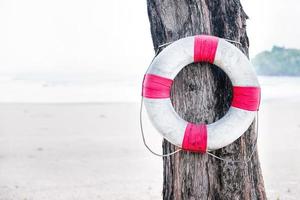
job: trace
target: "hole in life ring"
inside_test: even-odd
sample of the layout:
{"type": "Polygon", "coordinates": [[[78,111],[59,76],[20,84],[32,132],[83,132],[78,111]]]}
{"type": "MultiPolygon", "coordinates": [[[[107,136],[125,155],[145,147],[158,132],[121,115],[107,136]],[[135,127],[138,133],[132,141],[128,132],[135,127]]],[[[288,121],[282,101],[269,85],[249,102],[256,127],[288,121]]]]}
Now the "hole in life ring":
{"type": "Polygon", "coordinates": [[[172,85],[171,92],[171,101],[176,112],[186,121],[194,123],[204,123],[209,124],[214,122],[221,118],[226,114],[230,107],[232,98],[232,85],[230,80],[223,70],[216,66],[208,63],[204,63],[193,63],[183,68],[176,76],[172,85]]]}

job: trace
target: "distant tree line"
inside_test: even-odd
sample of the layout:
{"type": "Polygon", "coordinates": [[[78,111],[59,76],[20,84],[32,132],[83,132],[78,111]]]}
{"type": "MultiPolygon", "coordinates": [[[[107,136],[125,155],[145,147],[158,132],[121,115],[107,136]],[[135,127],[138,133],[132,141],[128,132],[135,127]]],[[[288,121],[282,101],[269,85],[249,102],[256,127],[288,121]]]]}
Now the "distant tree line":
{"type": "Polygon", "coordinates": [[[281,76],[300,76],[300,50],[298,49],[291,49],[282,47],[274,46],[273,47],[271,51],[264,51],[255,56],[255,57],[256,58],[252,59],[253,66],[254,64],[256,70],[259,75],[281,76]]]}

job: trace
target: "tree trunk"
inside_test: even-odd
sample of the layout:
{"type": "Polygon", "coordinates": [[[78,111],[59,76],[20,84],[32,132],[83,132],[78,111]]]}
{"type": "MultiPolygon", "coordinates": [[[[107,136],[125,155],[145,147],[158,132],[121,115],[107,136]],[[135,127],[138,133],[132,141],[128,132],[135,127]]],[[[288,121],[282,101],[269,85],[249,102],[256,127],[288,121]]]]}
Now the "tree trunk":
{"type": "MultiPolygon", "coordinates": [[[[259,161],[257,152],[256,150],[251,160],[249,163],[237,163],[220,161],[206,154],[202,154],[185,152],[181,152],[169,157],[163,159],[164,176],[163,183],[163,199],[190,199],[194,200],[211,199],[226,199],[230,200],[255,199],[266,199],[264,185],[259,161]]],[[[184,37],[200,34],[207,34],[241,42],[237,45],[247,56],[249,43],[246,31],[246,22],[247,16],[243,10],[239,0],[147,0],[148,12],[151,28],[152,37],[155,50],[162,44],[174,41],[184,37]]],[[[215,121],[222,117],[229,109],[232,96],[232,89],[230,81],[223,71],[213,65],[206,63],[199,63],[187,66],[176,76],[172,88],[171,97],[174,108],[181,117],[188,121],[195,123],[205,122],[207,124],[215,121]]],[[[255,144],[256,133],[255,120],[243,136],[232,144],[213,153],[226,159],[245,160],[249,157],[255,144]]],[[[175,150],[175,146],[164,140],[163,145],[163,152],[168,153],[175,150]]]]}

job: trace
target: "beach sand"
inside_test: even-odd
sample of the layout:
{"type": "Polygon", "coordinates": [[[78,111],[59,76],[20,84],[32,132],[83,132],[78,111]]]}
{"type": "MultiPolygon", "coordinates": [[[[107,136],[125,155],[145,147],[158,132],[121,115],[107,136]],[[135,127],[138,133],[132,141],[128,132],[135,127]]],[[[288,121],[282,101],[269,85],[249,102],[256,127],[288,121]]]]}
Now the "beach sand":
{"type": "MultiPolygon", "coordinates": [[[[143,145],[139,129],[138,117],[139,103],[104,103],[100,104],[86,103],[65,103],[63,104],[0,104],[0,200],[68,200],[87,199],[91,200],[102,199],[125,200],[161,199],[162,181],[162,159],[150,154],[143,145]]],[[[269,101],[263,103],[259,117],[259,151],[267,193],[269,199],[297,199],[300,195],[300,146],[298,142],[300,138],[300,102],[269,101]]],[[[159,151],[161,146],[161,139],[158,134],[153,135],[148,131],[149,142],[154,149],[159,151]]]]}

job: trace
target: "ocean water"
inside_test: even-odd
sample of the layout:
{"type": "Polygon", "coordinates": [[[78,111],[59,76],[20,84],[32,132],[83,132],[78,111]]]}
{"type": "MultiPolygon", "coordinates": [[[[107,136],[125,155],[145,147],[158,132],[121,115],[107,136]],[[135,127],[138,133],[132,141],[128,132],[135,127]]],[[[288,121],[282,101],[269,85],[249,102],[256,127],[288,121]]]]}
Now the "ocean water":
{"type": "MultiPolygon", "coordinates": [[[[137,102],[140,100],[141,92],[142,74],[132,75],[120,75],[105,73],[82,73],[78,74],[48,73],[29,73],[26,74],[0,75],[0,89],[1,93],[0,98],[0,102],[14,102],[47,103],[90,102],[137,102]]],[[[262,90],[262,101],[275,100],[300,100],[300,77],[281,77],[259,76],[259,80],[262,90]]]]}
{"type": "Polygon", "coordinates": [[[276,76],[258,76],[261,87],[262,96],[262,100],[276,100],[295,101],[299,101],[300,99],[300,77],[277,76],[276,76]]]}
{"type": "Polygon", "coordinates": [[[78,103],[85,102],[133,102],[138,101],[141,93],[140,90],[143,76],[123,75],[117,75],[106,73],[91,73],[69,74],[58,73],[56,74],[51,73],[47,74],[40,73],[36,74],[23,74],[0,76],[0,92],[1,90],[0,102],[15,102],[46,103],[63,103],[74,102],[78,103]]]}

